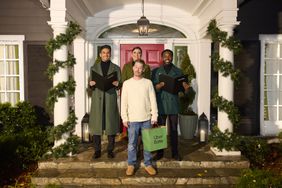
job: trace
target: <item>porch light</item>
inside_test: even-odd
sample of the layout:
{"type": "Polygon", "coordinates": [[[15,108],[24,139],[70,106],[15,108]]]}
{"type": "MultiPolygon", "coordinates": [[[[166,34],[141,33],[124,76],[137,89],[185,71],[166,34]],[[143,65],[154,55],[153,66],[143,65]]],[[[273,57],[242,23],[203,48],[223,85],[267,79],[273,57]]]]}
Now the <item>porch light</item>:
{"type": "Polygon", "coordinates": [[[139,33],[139,36],[147,36],[148,34],[150,23],[148,19],[144,16],[144,0],[142,0],[142,15],[138,21],[137,22],[138,29],[139,33]]]}
{"type": "Polygon", "coordinates": [[[200,143],[207,142],[208,140],[208,132],[209,134],[208,125],[208,120],[205,114],[203,113],[202,113],[199,118],[198,121],[198,135],[199,141],[200,143]]]}
{"type": "Polygon", "coordinates": [[[90,142],[90,138],[89,127],[89,115],[87,112],[83,117],[81,122],[81,126],[82,132],[81,131],[82,137],[82,142],[85,143],[90,142]]]}

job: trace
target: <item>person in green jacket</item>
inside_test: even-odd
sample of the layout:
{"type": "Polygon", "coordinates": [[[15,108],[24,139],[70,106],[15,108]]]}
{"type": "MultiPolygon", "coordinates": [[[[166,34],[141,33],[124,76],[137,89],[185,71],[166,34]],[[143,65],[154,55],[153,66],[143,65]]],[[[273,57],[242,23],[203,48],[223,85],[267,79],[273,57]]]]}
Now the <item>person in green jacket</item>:
{"type": "Polygon", "coordinates": [[[95,152],[93,156],[93,160],[101,157],[101,136],[105,132],[106,135],[108,135],[108,146],[107,150],[108,154],[108,158],[114,158],[114,153],[113,153],[115,142],[115,135],[120,132],[120,126],[119,122],[120,118],[119,113],[117,101],[117,89],[119,89],[121,82],[121,72],[119,66],[118,66],[111,62],[111,48],[109,45],[105,45],[100,48],[100,55],[101,61],[94,64],[91,68],[91,78],[94,71],[100,75],[105,77],[110,74],[116,72],[117,74],[117,80],[112,82],[114,87],[106,91],[101,90],[95,86],[97,82],[90,80],[89,84],[92,89],[91,106],[90,114],[89,125],[90,134],[93,135],[95,152]]]}
{"type": "MultiPolygon", "coordinates": [[[[133,62],[134,62],[141,59],[142,55],[142,50],[141,48],[137,46],[132,49],[132,55],[131,53],[132,61],[127,63],[123,66],[122,73],[122,82],[129,79],[133,77],[133,62]]],[[[151,79],[151,73],[150,68],[148,64],[145,64],[145,69],[143,73],[143,77],[149,79],[151,79]]]]}
{"type": "MultiPolygon", "coordinates": [[[[167,118],[170,130],[170,141],[172,156],[173,159],[180,161],[181,159],[178,150],[178,122],[179,104],[178,93],[174,94],[168,92],[163,90],[165,83],[159,81],[159,76],[162,74],[175,78],[183,75],[182,71],[172,63],[173,57],[173,53],[170,49],[165,49],[162,54],[163,65],[156,69],[153,74],[152,79],[156,92],[158,111],[159,114],[158,119],[158,125],[165,125],[167,118]]],[[[163,157],[163,150],[158,150],[157,154],[153,159],[158,160],[163,157]]],[[[188,92],[189,86],[187,82],[182,82],[183,87],[186,93],[188,92]]]]}
{"type": "MultiPolygon", "coordinates": [[[[134,47],[132,50],[131,58],[132,56],[132,61],[125,64],[124,64],[121,74],[122,83],[123,82],[133,77],[133,62],[139,61],[141,59],[142,55],[142,49],[138,46],[134,47]]],[[[142,75],[144,78],[151,79],[151,73],[150,66],[147,64],[145,64],[144,71],[142,75]]],[[[121,135],[120,138],[121,139],[125,137],[126,137],[127,133],[126,133],[127,131],[125,127],[123,127],[123,130],[121,135]]]]}

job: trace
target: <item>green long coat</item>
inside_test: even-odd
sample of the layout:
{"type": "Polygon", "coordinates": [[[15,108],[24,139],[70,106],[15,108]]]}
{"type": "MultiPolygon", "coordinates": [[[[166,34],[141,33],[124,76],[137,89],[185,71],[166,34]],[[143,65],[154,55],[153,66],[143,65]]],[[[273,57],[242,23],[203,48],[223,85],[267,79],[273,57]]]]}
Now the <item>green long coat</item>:
{"type": "MultiPolygon", "coordinates": [[[[96,88],[92,91],[91,106],[89,124],[89,128],[90,134],[95,135],[102,135],[102,130],[103,104],[104,96],[105,96],[105,134],[108,135],[113,135],[117,134],[120,130],[120,119],[117,102],[117,93],[116,88],[109,89],[109,90],[105,92],[105,95],[104,94],[104,92],[97,88],[96,88]]],[[[109,68],[107,75],[108,75],[116,71],[119,83],[121,83],[121,72],[119,66],[116,65],[111,62],[109,68]]],[[[91,68],[91,72],[94,71],[101,75],[103,75],[102,73],[101,64],[99,63],[95,63],[91,68]]]]}
{"type": "MultiPolygon", "coordinates": [[[[165,115],[163,114],[170,115],[174,115],[179,113],[179,101],[178,94],[175,95],[165,91],[161,90],[160,91],[156,91],[157,102],[158,108],[158,113],[161,115],[165,115]]],[[[168,75],[172,77],[176,77],[181,76],[183,75],[182,71],[174,65],[172,67],[168,74],[166,73],[164,68],[163,65],[153,71],[154,72],[152,76],[152,81],[154,85],[154,86],[159,83],[159,76],[160,74],[164,74],[168,75]]]]}

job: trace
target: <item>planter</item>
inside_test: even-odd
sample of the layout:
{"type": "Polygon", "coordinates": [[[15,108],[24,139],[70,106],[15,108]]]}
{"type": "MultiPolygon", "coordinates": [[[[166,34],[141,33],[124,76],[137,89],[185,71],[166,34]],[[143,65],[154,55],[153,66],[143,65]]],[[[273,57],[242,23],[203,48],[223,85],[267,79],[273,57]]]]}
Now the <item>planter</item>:
{"type": "Polygon", "coordinates": [[[183,115],[179,114],[179,122],[181,137],[185,139],[193,139],[197,126],[198,116],[196,115],[183,115]]]}

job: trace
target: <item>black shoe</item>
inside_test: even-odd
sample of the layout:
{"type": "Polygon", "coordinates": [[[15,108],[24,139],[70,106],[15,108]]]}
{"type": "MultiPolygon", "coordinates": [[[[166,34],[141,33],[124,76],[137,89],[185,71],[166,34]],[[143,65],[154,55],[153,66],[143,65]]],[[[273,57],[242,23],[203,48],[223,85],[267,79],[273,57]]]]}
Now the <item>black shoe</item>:
{"type": "Polygon", "coordinates": [[[109,159],[110,158],[114,158],[115,157],[113,152],[112,151],[107,153],[109,154],[107,155],[109,159]]]}
{"type": "Polygon", "coordinates": [[[177,161],[181,161],[182,159],[179,154],[176,154],[172,156],[173,159],[177,161]]]}
{"type": "Polygon", "coordinates": [[[95,159],[97,159],[101,157],[101,153],[102,152],[99,151],[95,152],[92,158],[95,159]]]}
{"type": "Polygon", "coordinates": [[[157,152],[157,153],[153,158],[154,162],[155,161],[159,160],[163,158],[163,152],[157,152]]]}

